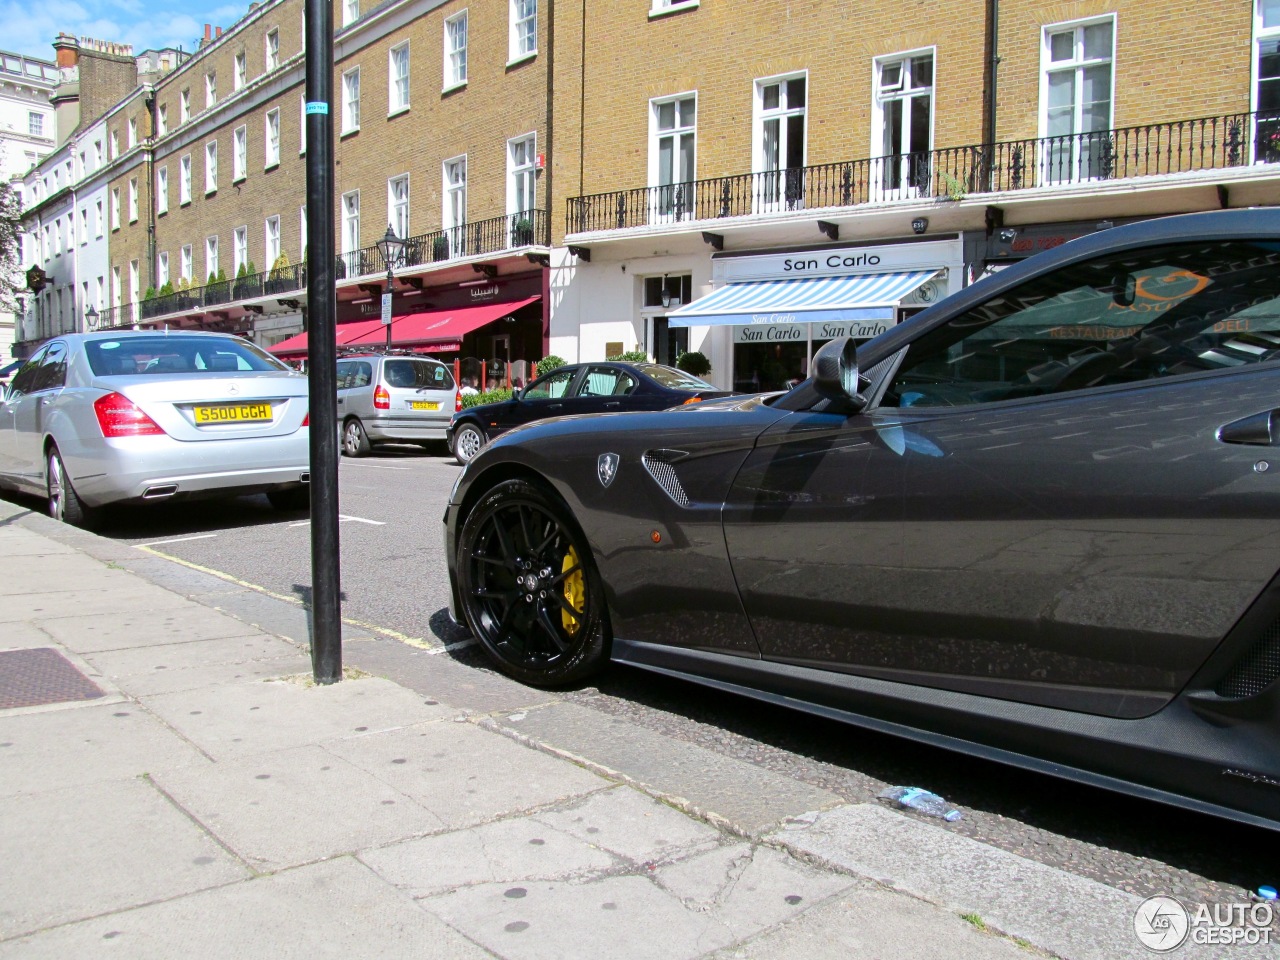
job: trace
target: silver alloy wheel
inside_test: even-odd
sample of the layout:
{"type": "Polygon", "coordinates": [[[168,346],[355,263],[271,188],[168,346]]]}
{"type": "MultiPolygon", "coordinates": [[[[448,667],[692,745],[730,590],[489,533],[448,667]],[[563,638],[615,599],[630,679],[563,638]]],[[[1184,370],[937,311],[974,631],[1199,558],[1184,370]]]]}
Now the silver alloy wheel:
{"type": "Polygon", "coordinates": [[[59,521],[65,521],[65,497],[64,488],[65,480],[61,461],[56,452],[51,450],[48,454],[47,464],[48,510],[50,516],[59,521]]]}
{"type": "Polygon", "coordinates": [[[483,437],[478,429],[472,425],[468,424],[460,428],[455,438],[454,449],[455,457],[462,463],[467,463],[477,455],[484,443],[483,437]]]}

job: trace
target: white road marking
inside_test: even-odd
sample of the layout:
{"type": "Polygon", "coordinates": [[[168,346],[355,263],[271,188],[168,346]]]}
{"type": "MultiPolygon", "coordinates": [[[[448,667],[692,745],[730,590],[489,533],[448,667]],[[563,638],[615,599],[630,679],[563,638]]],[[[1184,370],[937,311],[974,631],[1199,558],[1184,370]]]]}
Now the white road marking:
{"type": "Polygon", "coordinates": [[[368,463],[360,461],[352,461],[348,458],[343,462],[343,466],[360,466],[375,469],[406,471],[411,469],[410,467],[368,463]]]}
{"type": "MultiPolygon", "coordinates": [[[[339,522],[354,522],[380,526],[387,524],[384,522],[363,518],[339,514],[339,522]]],[[[309,526],[310,520],[295,522],[288,525],[291,527],[309,526]]]]}
{"type": "Polygon", "coordinates": [[[216,538],[217,534],[206,534],[151,542],[137,545],[140,547],[147,547],[184,542],[210,538],[216,538]]]}

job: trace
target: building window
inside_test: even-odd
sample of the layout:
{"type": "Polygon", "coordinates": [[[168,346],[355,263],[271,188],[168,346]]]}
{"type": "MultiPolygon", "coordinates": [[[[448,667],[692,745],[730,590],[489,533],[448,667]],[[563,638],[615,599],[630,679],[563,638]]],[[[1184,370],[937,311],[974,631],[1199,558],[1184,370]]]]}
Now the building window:
{"type": "Polygon", "coordinates": [[[99,199],[95,201],[95,214],[94,218],[95,230],[95,237],[99,238],[103,236],[103,201],[99,199]]]}
{"type": "Polygon", "coordinates": [[[110,200],[110,218],[111,230],[119,229],[120,225],[120,187],[115,187],[111,189],[110,200]]]}
{"type": "MultiPolygon", "coordinates": [[[[354,191],[343,195],[341,205],[342,223],[341,249],[343,254],[352,254],[360,248],[360,202],[359,191],[354,191]]],[[[353,258],[349,258],[348,267],[348,274],[354,274],[359,272],[353,258]]]]}
{"type": "Polygon", "coordinates": [[[139,300],[140,296],[140,260],[131,260],[129,264],[129,279],[130,303],[136,304],[139,300]]]}
{"type": "Polygon", "coordinates": [[[356,21],[359,17],[359,0],[344,0],[343,5],[343,27],[347,26],[356,21]]]}
{"type": "Polygon", "coordinates": [[[157,109],[157,131],[159,136],[163,136],[167,134],[168,130],[167,113],[167,104],[160,104],[157,109]]]}
{"type": "Polygon", "coordinates": [[[408,109],[410,105],[410,73],[409,44],[407,41],[389,51],[389,86],[388,91],[389,113],[408,109]]]}
{"type": "Polygon", "coordinates": [[[217,95],[216,72],[212,71],[205,74],[206,109],[211,108],[216,103],[217,95]]]}
{"type": "Polygon", "coordinates": [[[207,283],[216,282],[219,269],[219,236],[211,236],[206,238],[205,249],[207,283]]]}
{"type": "Polygon", "coordinates": [[[247,162],[247,126],[240,126],[233,131],[233,182],[238,182],[246,178],[247,162]]]}
{"type": "Polygon", "coordinates": [[[507,146],[507,212],[512,218],[513,245],[524,245],[532,241],[525,236],[531,233],[532,225],[531,211],[536,207],[536,135],[531,135],[509,140],[507,146]]]}
{"type": "Polygon", "coordinates": [[[300,96],[300,156],[305,155],[307,147],[307,123],[306,98],[305,93],[300,96]]]}
{"type": "Polygon", "coordinates": [[[180,279],[190,285],[193,275],[193,247],[189,244],[183,245],[180,249],[180,279]]]}
{"type": "Polygon", "coordinates": [[[136,147],[138,140],[138,126],[136,118],[130,118],[127,123],[127,144],[129,148],[136,147]]]}
{"type": "Polygon", "coordinates": [[[233,89],[237,91],[243,88],[247,82],[247,56],[246,52],[242,50],[236,54],[234,58],[233,77],[233,89]]]}
{"type": "Polygon", "coordinates": [[[113,308],[119,308],[122,300],[122,293],[121,284],[122,276],[120,267],[116,266],[112,268],[112,281],[111,288],[112,304],[113,308]]]}
{"type": "Polygon", "coordinates": [[[233,247],[234,271],[238,277],[242,268],[247,269],[248,263],[247,226],[239,226],[233,232],[233,247]]]}
{"type": "Polygon", "coordinates": [[[280,160],[279,138],[280,134],[280,121],[279,108],[267,112],[265,119],[265,165],[267,169],[277,166],[280,160]]]}
{"type": "Polygon", "coordinates": [[[81,207],[79,213],[79,236],[81,245],[87,244],[89,238],[88,225],[88,219],[87,208],[81,207]]]}
{"type": "Polygon", "coordinates": [[[190,89],[185,89],[180,92],[179,99],[179,123],[184,124],[189,121],[191,113],[190,89]]]}
{"type": "Polygon", "coordinates": [[[1255,22],[1254,97],[1253,109],[1257,111],[1255,159],[1260,162],[1280,162],[1280,0],[1257,0],[1257,13],[1255,22]]]}
{"type": "Polygon", "coordinates": [[[467,162],[465,156],[445,161],[443,167],[443,204],[442,225],[450,239],[451,254],[455,256],[463,254],[465,247],[465,241],[462,230],[466,222],[467,192],[467,162]]]}
{"type": "Polygon", "coordinates": [[[305,262],[308,246],[308,227],[307,208],[305,204],[300,207],[300,245],[302,253],[301,258],[305,262]]]}
{"type": "Polygon", "coordinates": [[[657,220],[684,219],[691,209],[696,153],[696,96],[684,95],[680,97],[651,101],[649,175],[650,185],[662,188],[654,192],[652,216],[657,220]]]}
{"type": "Polygon", "coordinates": [[[804,193],[803,170],[805,161],[806,139],[807,77],[800,75],[757,81],[755,89],[754,122],[754,170],[757,179],[756,194],[759,212],[802,208],[804,193]]]}
{"type": "Polygon", "coordinates": [[[1109,17],[1104,20],[1046,27],[1043,35],[1041,93],[1041,136],[1050,139],[1043,152],[1041,178],[1046,183],[1069,182],[1110,176],[1113,161],[1109,132],[1112,125],[1112,82],[1114,19],[1109,17]]]}
{"type": "Polygon", "coordinates": [[[358,130],[360,126],[360,68],[357,67],[342,74],[342,119],[341,134],[345,135],[358,130]]]}
{"type": "Polygon", "coordinates": [[[217,141],[209,141],[205,147],[205,194],[216,192],[217,188],[218,164],[218,146],[217,141]]]}
{"type": "Polygon", "coordinates": [[[266,70],[271,71],[277,68],[279,64],[279,32],[278,28],[274,28],[267,33],[265,39],[265,56],[266,70]]]}
{"type": "Polygon", "coordinates": [[[444,83],[446,89],[467,83],[467,9],[445,20],[444,29],[444,58],[445,70],[444,83]]]}
{"type": "Polygon", "coordinates": [[[933,51],[877,60],[875,67],[876,84],[874,110],[874,123],[877,129],[872,155],[883,157],[882,183],[889,199],[900,196],[932,195],[930,153],[932,149],[932,117],[934,62],[933,51]]]}
{"type": "Polygon", "coordinates": [[[509,59],[513,61],[537,53],[537,0],[510,0],[510,20],[509,59]]]}
{"type": "Polygon", "coordinates": [[[132,178],[129,182],[128,210],[130,223],[137,222],[139,215],[139,203],[138,182],[137,178],[132,178]]]}
{"type": "Polygon", "coordinates": [[[158,215],[165,214],[168,209],[168,177],[167,166],[158,168],[157,175],[156,200],[156,210],[158,215]]]}
{"type": "Polygon", "coordinates": [[[409,178],[408,173],[388,180],[388,221],[399,238],[409,238],[409,178]]]}
{"type": "Polygon", "coordinates": [[[657,15],[666,13],[671,11],[689,8],[695,8],[699,6],[699,0],[652,0],[652,4],[650,12],[651,17],[657,15]]]}
{"type": "Polygon", "coordinates": [[[191,199],[192,177],[192,164],[191,155],[183,155],[180,162],[179,198],[180,206],[190,203],[191,199]]]}
{"type": "Polygon", "coordinates": [[[28,113],[28,132],[30,136],[44,137],[44,119],[43,115],[37,112],[32,111],[28,113]]]}
{"type": "Polygon", "coordinates": [[[170,281],[169,260],[169,256],[167,252],[160,252],[158,255],[157,268],[157,288],[162,287],[170,281]]]}
{"type": "Polygon", "coordinates": [[[278,215],[270,217],[265,220],[265,263],[273,270],[281,254],[280,229],[280,219],[278,215]]]}

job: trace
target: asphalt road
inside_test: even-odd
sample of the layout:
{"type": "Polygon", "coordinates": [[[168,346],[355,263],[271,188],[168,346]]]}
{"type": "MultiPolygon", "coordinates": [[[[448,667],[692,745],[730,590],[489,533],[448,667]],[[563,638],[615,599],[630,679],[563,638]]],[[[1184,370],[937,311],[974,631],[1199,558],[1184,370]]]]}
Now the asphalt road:
{"type": "MultiPolygon", "coordinates": [[[[614,668],[570,696],[584,706],[824,788],[855,802],[867,801],[888,784],[919,785],[942,794],[966,813],[952,828],[997,847],[1142,895],[1173,894],[1193,902],[1234,903],[1261,884],[1280,881],[1280,835],[1190,814],[817,719],[626,668],[614,668]]],[[[379,450],[372,457],[340,461],[340,491],[343,617],[378,630],[390,643],[407,637],[463,644],[453,657],[479,670],[488,669],[480,652],[444,615],[447,596],[441,525],[445,499],[460,469],[445,452],[396,447],[379,450]]],[[[276,512],[262,496],[230,501],[160,505],[116,511],[99,533],[281,595],[306,599],[310,589],[309,525],[306,516],[276,512]]]]}

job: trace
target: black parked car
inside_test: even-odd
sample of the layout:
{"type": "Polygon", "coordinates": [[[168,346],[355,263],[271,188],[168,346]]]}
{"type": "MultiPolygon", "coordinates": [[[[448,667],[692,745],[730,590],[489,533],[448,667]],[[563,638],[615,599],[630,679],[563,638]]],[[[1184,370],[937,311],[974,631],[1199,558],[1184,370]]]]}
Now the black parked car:
{"type": "Polygon", "coordinates": [[[514,427],[540,419],[577,414],[661,410],[672,406],[725,396],[730,393],[684,371],[662,364],[603,361],[561,366],[538,378],[509,400],[467,408],[454,414],[447,431],[447,441],[457,460],[465,465],[492,439],[514,427]]]}
{"type": "Polygon", "coordinates": [[[444,518],[454,606],[500,670],[531,684],[558,685],[602,669],[608,658],[1060,776],[1280,830],[1280,210],[1195,214],[1115,228],[1064,245],[973,285],[856,350],[850,340],[832,341],[814,358],[813,378],[771,402],[756,398],[665,412],[547,422],[492,443],[463,472],[444,518]]]}

